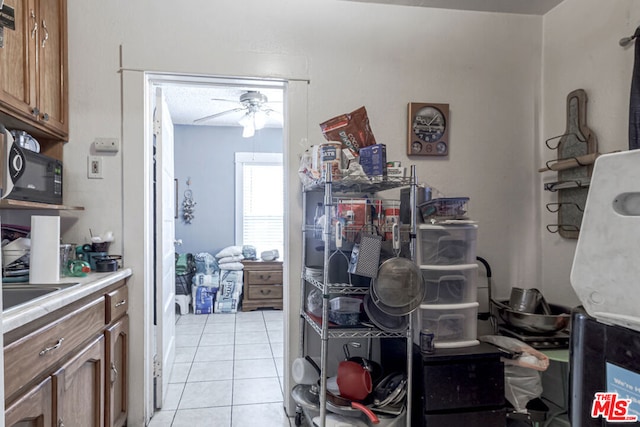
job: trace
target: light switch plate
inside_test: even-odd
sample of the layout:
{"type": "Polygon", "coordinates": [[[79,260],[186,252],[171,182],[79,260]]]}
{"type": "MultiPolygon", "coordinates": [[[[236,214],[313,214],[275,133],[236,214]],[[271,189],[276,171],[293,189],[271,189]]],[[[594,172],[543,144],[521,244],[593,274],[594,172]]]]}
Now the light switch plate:
{"type": "Polygon", "coordinates": [[[97,156],[88,156],[87,175],[89,179],[103,179],[103,173],[102,158],[97,156]]]}

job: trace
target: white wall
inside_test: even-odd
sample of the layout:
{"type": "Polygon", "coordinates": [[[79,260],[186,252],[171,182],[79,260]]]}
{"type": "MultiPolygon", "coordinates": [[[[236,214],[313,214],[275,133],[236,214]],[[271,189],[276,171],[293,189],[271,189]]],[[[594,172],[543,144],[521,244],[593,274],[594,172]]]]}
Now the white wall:
{"type": "MultiPolygon", "coordinates": [[[[640,3],[633,0],[615,0],[604,3],[597,0],[566,0],[544,17],[543,94],[543,132],[537,144],[541,167],[546,160],[555,158],[556,153],[546,149],[544,139],[564,133],[566,128],[566,95],[576,89],[584,89],[588,95],[587,114],[587,124],[596,135],[601,153],[628,149],[629,99],[634,56],[633,44],[627,48],[620,47],[618,41],[623,37],[632,35],[640,22],[640,3]]],[[[577,298],[570,285],[569,277],[577,240],[567,240],[546,231],[546,223],[555,222],[554,214],[548,213],[544,207],[548,202],[555,201],[555,195],[543,191],[538,209],[542,212],[540,229],[542,245],[541,287],[548,299],[571,305],[579,304],[577,298]]],[[[542,188],[542,179],[552,176],[547,173],[537,178],[542,188]]]]}
{"type": "MultiPolygon", "coordinates": [[[[193,0],[177,3],[164,0],[115,1],[108,5],[92,0],[69,3],[69,75],[71,139],[65,150],[67,204],[84,204],[86,210],[68,233],[70,240],[82,242],[90,226],[98,230],[123,228],[122,174],[139,177],[133,170],[122,171],[122,153],[140,152],[143,122],[137,117],[122,116],[123,102],[137,96],[121,92],[120,60],[129,69],[206,74],[310,79],[306,92],[308,103],[288,116],[295,119],[287,136],[287,163],[291,168],[289,199],[291,226],[288,234],[290,295],[286,296],[292,327],[289,337],[296,340],[297,284],[299,275],[300,209],[296,172],[297,157],[308,145],[323,142],[317,123],[365,104],[378,142],[387,144],[388,159],[416,164],[419,181],[431,184],[450,196],[471,196],[470,215],[479,222],[478,254],[491,262],[498,296],[505,296],[512,285],[541,287],[543,281],[567,282],[573,244],[545,235],[541,203],[541,178],[536,171],[543,155],[540,147],[545,135],[564,129],[564,98],[583,75],[608,92],[619,78],[621,64],[630,65],[630,54],[617,46],[617,38],[631,33],[635,22],[621,22],[631,11],[631,1],[618,1],[603,13],[597,0],[564,0],[568,3],[545,19],[545,84],[542,92],[543,21],[542,17],[442,10],[324,0],[218,1],[193,0]],[[451,105],[451,151],[448,159],[407,158],[405,151],[407,102],[443,102],[451,105]],[[86,180],[86,157],[95,136],[122,136],[123,150],[116,156],[105,160],[105,180],[86,180]],[[590,51],[573,54],[585,69],[580,70],[564,56],[563,51],[601,45],[602,62],[590,51]],[[563,47],[567,35],[573,40],[573,32],[584,33],[585,40],[563,47]],[[615,26],[595,23],[616,11],[615,26]],[[548,110],[541,130],[542,93],[548,110]],[[565,25],[577,15],[589,21],[573,23],[570,31],[565,25]],[[556,40],[561,43],[559,53],[552,48],[556,40]],[[615,55],[614,67],[605,61],[615,55]]],[[[144,419],[140,376],[132,381],[131,425],[139,425],[144,419]]],[[[573,298],[569,286],[557,285],[553,296],[564,300],[573,298]]],[[[144,286],[144,271],[140,268],[132,278],[137,293],[144,286]]],[[[142,355],[132,357],[132,373],[141,368],[142,355]]],[[[592,126],[603,142],[608,136],[596,126],[592,126]]],[[[298,85],[291,96],[300,100],[301,89],[298,85]]],[[[138,294],[136,300],[141,311],[145,300],[138,294]]],[[[616,116],[615,110],[602,110],[606,117],[616,116]]],[[[608,102],[610,107],[623,107],[623,103],[608,102]]],[[[141,245],[130,245],[131,250],[142,250],[141,245]]],[[[141,340],[141,331],[131,335],[141,340]]]]}

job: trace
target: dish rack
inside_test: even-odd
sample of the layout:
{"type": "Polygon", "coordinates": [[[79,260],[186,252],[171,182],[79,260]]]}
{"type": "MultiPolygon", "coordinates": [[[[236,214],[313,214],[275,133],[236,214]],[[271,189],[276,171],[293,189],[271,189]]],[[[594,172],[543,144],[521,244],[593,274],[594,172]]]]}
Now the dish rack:
{"type": "MultiPolygon", "coordinates": [[[[309,347],[317,346],[320,338],[320,356],[319,405],[312,409],[305,405],[297,404],[296,425],[301,425],[303,416],[312,425],[314,416],[319,416],[320,427],[325,427],[328,413],[326,392],[328,384],[328,358],[330,342],[339,339],[367,339],[367,357],[371,359],[372,339],[398,338],[405,339],[407,348],[406,373],[406,401],[404,412],[407,427],[411,424],[413,351],[413,329],[411,316],[407,314],[406,326],[394,330],[377,328],[373,322],[360,322],[358,326],[352,325],[352,317],[344,317],[349,320],[343,326],[329,321],[336,316],[330,317],[331,300],[354,303],[353,299],[364,299],[363,303],[356,306],[364,308],[369,293],[371,281],[368,277],[347,274],[351,252],[358,241],[358,234],[371,223],[375,232],[383,237],[383,253],[387,241],[390,249],[391,242],[386,234],[391,228],[390,223],[400,221],[400,201],[379,200],[362,198],[362,194],[373,195],[381,191],[410,187],[410,206],[415,206],[417,184],[415,170],[412,165],[410,178],[383,179],[370,182],[349,182],[342,180],[333,182],[329,175],[326,182],[319,182],[303,187],[303,208],[304,216],[302,258],[300,339],[299,356],[303,357],[309,354],[309,347]],[[307,309],[308,295],[314,291],[315,310],[307,309]],[[375,215],[387,206],[388,214],[385,218],[375,215]],[[335,227],[342,218],[353,223],[335,227]],[[323,209],[322,220],[318,221],[318,212],[320,203],[323,209]],[[335,274],[334,265],[345,272],[342,276],[335,274]],[[321,313],[318,302],[321,297],[322,301],[321,313]],[[358,219],[358,212],[365,216],[358,219]]],[[[401,224],[398,228],[400,241],[404,249],[402,255],[415,259],[416,209],[411,209],[411,224],[401,224]]],[[[292,391],[292,397],[301,390],[297,384],[292,391]]]]}

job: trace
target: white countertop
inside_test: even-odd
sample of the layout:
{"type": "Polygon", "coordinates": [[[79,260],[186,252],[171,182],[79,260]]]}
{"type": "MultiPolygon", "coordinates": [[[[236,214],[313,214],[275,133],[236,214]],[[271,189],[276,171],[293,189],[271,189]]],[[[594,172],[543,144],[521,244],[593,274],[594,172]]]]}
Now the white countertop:
{"type": "Polygon", "coordinates": [[[91,273],[84,277],[62,277],[58,283],[80,283],[79,285],[60,290],[36,299],[32,301],[12,307],[2,312],[2,333],[6,333],[41,317],[55,310],[59,309],[84,297],[100,290],[118,281],[131,276],[132,272],[130,268],[123,268],[115,272],[101,273],[91,273]]]}

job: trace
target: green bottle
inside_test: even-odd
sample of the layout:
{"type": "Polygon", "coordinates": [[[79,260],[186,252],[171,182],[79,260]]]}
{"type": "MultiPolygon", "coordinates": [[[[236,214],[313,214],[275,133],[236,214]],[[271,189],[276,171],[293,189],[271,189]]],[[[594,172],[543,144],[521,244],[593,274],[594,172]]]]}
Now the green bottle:
{"type": "Polygon", "coordinates": [[[72,277],[83,277],[87,275],[91,271],[90,264],[83,260],[69,260],[67,267],[68,271],[68,275],[72,277]]]}

